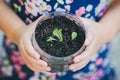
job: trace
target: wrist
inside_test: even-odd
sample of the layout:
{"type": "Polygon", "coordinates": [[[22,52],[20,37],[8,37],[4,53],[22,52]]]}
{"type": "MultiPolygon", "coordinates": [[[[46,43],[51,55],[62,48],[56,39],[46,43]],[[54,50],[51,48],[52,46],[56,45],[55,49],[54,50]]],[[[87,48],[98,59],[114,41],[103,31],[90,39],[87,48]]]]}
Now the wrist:
{"type": "Polygon", "coordinates": [[[25,31],[26,29],[26,25],[24,24],[20,24],[22,25],[18,25],[20,26],[18,27],[13,31],[12,35],[11,39],[12,38],[11,40],[16,44],[18,44],[20,39],[22,35],[25,31]]]}

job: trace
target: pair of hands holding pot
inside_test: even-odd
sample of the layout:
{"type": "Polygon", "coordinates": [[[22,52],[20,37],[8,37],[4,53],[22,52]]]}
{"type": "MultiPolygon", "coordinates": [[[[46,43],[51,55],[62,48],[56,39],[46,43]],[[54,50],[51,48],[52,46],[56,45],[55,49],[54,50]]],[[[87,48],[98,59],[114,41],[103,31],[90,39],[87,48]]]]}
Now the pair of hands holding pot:
{"type": "MultiPolygon", "coordinates": [[[[76,71],[86,66],[87,64],[93,56],[98,50],[102,45],[108,41],[109,41],[106,36],[107,36],[108,32],[107,34],[105,27],[106,27],[104,24],[97,22],[94,21],[89,19],[84,18],[80,18],[84,24],[86,28],[86,32],[87,36],[84,44],[86,47],[84,51],[79,55],[77,56],[73,59],[74,63],[69,66],[70,69],[74,71],[76,71]]],[[[44,61],[40,59],[40,56],[34,49],[31,42],[32,33],[34,32],[35,28],[35,27],[40,19],[41,17],[39,19],[28,25],[22,30],[19,36],[20,36],[18,40],[20,40],[17,43],[18,46],[22,57],[26,64],[31,70],[39,72],[44,71],[50,71],[50,67],[48,66],[47,62],[44,61]]]]}

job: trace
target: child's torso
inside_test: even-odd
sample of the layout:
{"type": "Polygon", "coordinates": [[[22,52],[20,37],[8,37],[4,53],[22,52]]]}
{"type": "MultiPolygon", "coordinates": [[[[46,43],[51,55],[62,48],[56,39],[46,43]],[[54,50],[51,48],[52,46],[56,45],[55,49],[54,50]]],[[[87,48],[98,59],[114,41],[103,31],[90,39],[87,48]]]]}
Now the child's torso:
{"type": "Polygon", "coordinates": [[[35,20],[40,16],[44,14],[45,14],[55,11],[60,11],[69,12],[73,14],[77,14],[75,15],[80,16],[93,19],[98,20],[99,20],[99,19],[104,13],[110,1],[111,0],[11,0],[11,4],[13,9],[25,22],[29,24],[30,23],[35,20]]]}

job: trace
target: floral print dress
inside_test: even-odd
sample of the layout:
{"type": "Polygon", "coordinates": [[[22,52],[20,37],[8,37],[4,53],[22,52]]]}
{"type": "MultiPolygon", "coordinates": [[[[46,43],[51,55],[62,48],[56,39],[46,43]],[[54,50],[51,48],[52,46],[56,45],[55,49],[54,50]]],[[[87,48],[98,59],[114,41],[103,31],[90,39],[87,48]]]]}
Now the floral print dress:
{"type": "MultiPolygon", "coordinates": [[[[73,72],[69,70],[65,72],[51,73],[46,72],[42,72],[40,73],[31,71],[25,64],[19,53],[17,46],[13,43],[5,36],[4,35],[3,44],[3,45],[0,57],[0,80],[113,80],[117,79],[115,77],[114,71],[111,67],[109,61],[110,45],[111,47],[110,43],[107,43],[97,52],[96,53],[87,65],[82,69],[75,72],[73,72]]],[[[10,5],[11,7],[22,20],[27,24],[29,24],[36,20],[39,17],[44,14],[47,14],[54,11],[60,11],[69,12],[76,15],[95,20],[95,21],[99,21],[101,17],[105,14],[107,8],[110,2],[110,0],[11,0],[10,5]]]]}

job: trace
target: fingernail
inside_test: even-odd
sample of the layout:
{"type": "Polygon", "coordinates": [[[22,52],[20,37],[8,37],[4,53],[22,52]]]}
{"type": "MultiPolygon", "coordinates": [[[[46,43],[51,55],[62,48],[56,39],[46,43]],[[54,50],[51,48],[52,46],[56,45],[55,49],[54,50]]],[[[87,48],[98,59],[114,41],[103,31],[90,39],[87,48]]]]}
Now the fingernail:
{"type": "Polygon", "coordinates": [[[39,60],[40,58],[40,56],[39,55],[34,56],[37,57],[35,58],[39,60]]]}
{"type": "Polygon", "coordinates": [[[47,62],[43,62],[43,65],[47,66],[48,65],[47,62]]]}
{"type": "Polygon", "coordinates": [[[42,63],[43,66],[47,66],[48,65],[47,62],[41,61],[43,62],[39,61],[41,65],[42,63]]]}
{"type": "Polygon", "coordinates": [[[47,71],[50,71],[52,69],[49,67],[48,66],[47,71]]]}
{"type": "Polygon", "coordinates": [[[80,59],[79,58],[75,58],[74,63],[75,61],[75,63],[80,61],[80,59]]]}
{"type": "Polygon", "coordinates": [[[85,42],[85,45],[88,45],[89,43],[89,41],[87,39],[85,42]]]}

